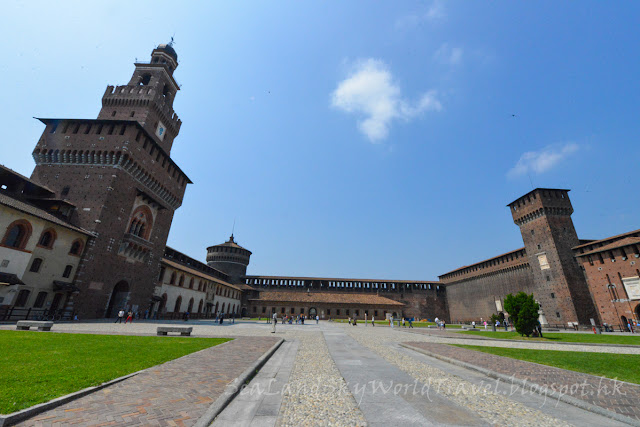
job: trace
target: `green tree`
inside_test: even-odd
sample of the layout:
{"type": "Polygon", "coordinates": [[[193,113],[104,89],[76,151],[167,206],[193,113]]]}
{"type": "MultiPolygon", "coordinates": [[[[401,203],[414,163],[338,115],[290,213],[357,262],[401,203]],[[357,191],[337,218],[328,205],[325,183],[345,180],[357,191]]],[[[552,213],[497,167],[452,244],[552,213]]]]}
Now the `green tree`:
{"type": "Polygon", "coordinates": [[[520,292],[515,295],[509,294],[505,297],[504,304],[505,310],[509,313],[511,322],[514,325],[517,332],[528,337],[532,334],[536,326],[537,326],[539,305],[534,299],[533,294],[529,295],[524,292],[520,292]]]}

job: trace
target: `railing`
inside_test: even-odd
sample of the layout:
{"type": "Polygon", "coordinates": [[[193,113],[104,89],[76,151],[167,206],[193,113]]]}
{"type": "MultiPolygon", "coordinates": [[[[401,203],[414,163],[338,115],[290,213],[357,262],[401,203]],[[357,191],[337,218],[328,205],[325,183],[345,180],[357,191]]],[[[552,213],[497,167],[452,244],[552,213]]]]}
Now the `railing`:
{"type": "Polygon", "coordinates": [[[75,312],[71,311],[59,310],[39,309],[29,308],[30,309],[11,307],[0,308],[0,321],[27,320],[48,320],[61,321],[59,320],[68,321],[73,320],[75,316],[75,312]]]}

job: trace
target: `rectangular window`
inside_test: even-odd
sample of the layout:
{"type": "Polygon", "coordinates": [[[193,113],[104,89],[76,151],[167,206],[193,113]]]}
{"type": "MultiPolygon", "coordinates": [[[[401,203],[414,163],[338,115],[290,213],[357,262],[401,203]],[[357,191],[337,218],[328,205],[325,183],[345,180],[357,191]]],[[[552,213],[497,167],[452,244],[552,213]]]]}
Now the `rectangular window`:
{"type": "Polygon", "coordinates": [[[15,306],[18,307],[24,307],[26,304],[29,297],[30,291],[26,290],[21,290],[18,295],[16,301],[15,306]]]}
{"type": "Polygon", "coordinates": [[[336,311],[336,315],[340,315],[340,309],[337,309],[336,311]]]}
{"type": "Polygon", "coordinates": [[[346,315],[349,315],[350,314],[350,310],[348,308],[346,311],[346,315]]]}
{"type": "Polygon", "coordinates": [[[327,309],[327,314],[328,316],[331,315],[331,310],[329,309],[327,309]]]}
{"type": "Polygon", "coordinates": [[[69,278],[71,274],[73,267],[71,265],[67,265],[63,273],[63,277],[65,278],[69,278]]]}
{"type": "Polygon", "coordinates": [[[43,306],[47,296],[47,292],[39,292],[37,296],[36,300],[34,304],[34,308],[40,308],[43,306]]]}
{"type": "Polygon", "coordinates": [[[257,308],[255,305],[253,308],[253,313],[256,313],[257,312],[257,308]]]}
{"type": "Polygon", "coordinates": [[[553,293],[551,293],[551,298],[554,299],[555,298],[555,294],[553,293]]]}
{"type": "Polygon", "coordinates": [[[263,306],[262,308],[262,312],[263,314],[266,313],[266,307],[263,306]]]}
{"type": "Polygon", "coordinates": [[[285,313],[285,309],[283,306],[281,309],[281,313],[284,314],[285,313]]]}
{"type": "Polygon", "coordinates": [[[304,314],[304,308],[301,308],[300,310],[300,314],[304,314]]]}
{"type": "Polygon", "coordinates": [[[31,265],[30,272],[34,272],[35,273],[39,272],[40,269],[42,264],[42,259],[38,258],[35,258],[32,263],[31,265]]]}
{"type": "Polygon", "coordinates": [[[359,316],[359,310],[355,310],[355,315],[358,316],[359,316]]]}
{"type": "Polygon", "coordinates": [[[376,310],[374,310],[374,317],[377,317],[378,315],[378,311],[376,310]]]}

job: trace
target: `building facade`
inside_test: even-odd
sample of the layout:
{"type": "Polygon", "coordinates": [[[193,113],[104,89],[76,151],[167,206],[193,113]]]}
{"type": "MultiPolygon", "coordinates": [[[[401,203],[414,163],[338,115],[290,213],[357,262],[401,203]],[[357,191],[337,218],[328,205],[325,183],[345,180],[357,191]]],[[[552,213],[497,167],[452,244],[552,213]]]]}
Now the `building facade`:
{"type": "Polygon", "coordinates": [[[631,321],[640,322],[640,229],[630,232],[576,246],[573,250],[578,261],[585,272],[590,292],[592,296],[602,323],[628,330],[633,327],[631,321]]]}
{"type": "Polygon", "coordinates": [[[24,310],[33,310],[33,315],[41,315],[46,313],[73,312],[74,298],[78,293],[78,288],[73,284],[80,261],[88,242],[93,236],[88,231],[73,225],[68,219],[74,208],[68,203],[54,198],[54,193],[48,189],[9,169],[0,166],[0,250],[0,318],[12,315],[25,315],[24,310]]]}

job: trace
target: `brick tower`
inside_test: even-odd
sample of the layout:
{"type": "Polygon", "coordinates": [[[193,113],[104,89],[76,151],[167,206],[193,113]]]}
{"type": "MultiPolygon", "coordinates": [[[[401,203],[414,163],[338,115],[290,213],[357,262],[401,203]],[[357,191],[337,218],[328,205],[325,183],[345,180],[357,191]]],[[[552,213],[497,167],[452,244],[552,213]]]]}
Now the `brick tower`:
{"type": "Polygon", "coordinates": [[[211,267],[215,268],[229,275],[231,283],[240,283],[242,277],[246,275],[246,271],[249,264],[252,252],[242,247],[236,243],[232,234],[227,242],[217,245],[212,246],[207,248],[207,264],[211,267]]]}
{"type": "Polygon", "coordinates": [[[534,281],[534,296],[540,304],[548,323],[564,323],[577,321],[581,324],[589,324],[589,318],[598,319],[583,273],[574,257],[571,249],[580,244],[571,217],[573,209],[568,196],[568,190],[537,188],[509,204],[514,221],[520,228],[534,281]]]}
{"type": "Polygon", "coordinates": [[[95,238],[90,242],[75,278],[80,291],[75,300],[79,315],[84,318],[109,317],[122,308],[144,310],[152,304],[152,297],[174,212],[181,204],[187,183],[192,183],[170,157],[170,151],[181,124],[172,106],[178,86],[172,75],[178,64],[176,52],[169,43],[153,49],[150,63],[136,63],[131,81],[126,86],[108,86],[102,100],[102,108],[97,119],[40,119],[46,127],[33,152],[36,165],[31,179],[49,187],[59,197],[77,206],[72,220],[78,225],[95,233],[95,238]]]}

